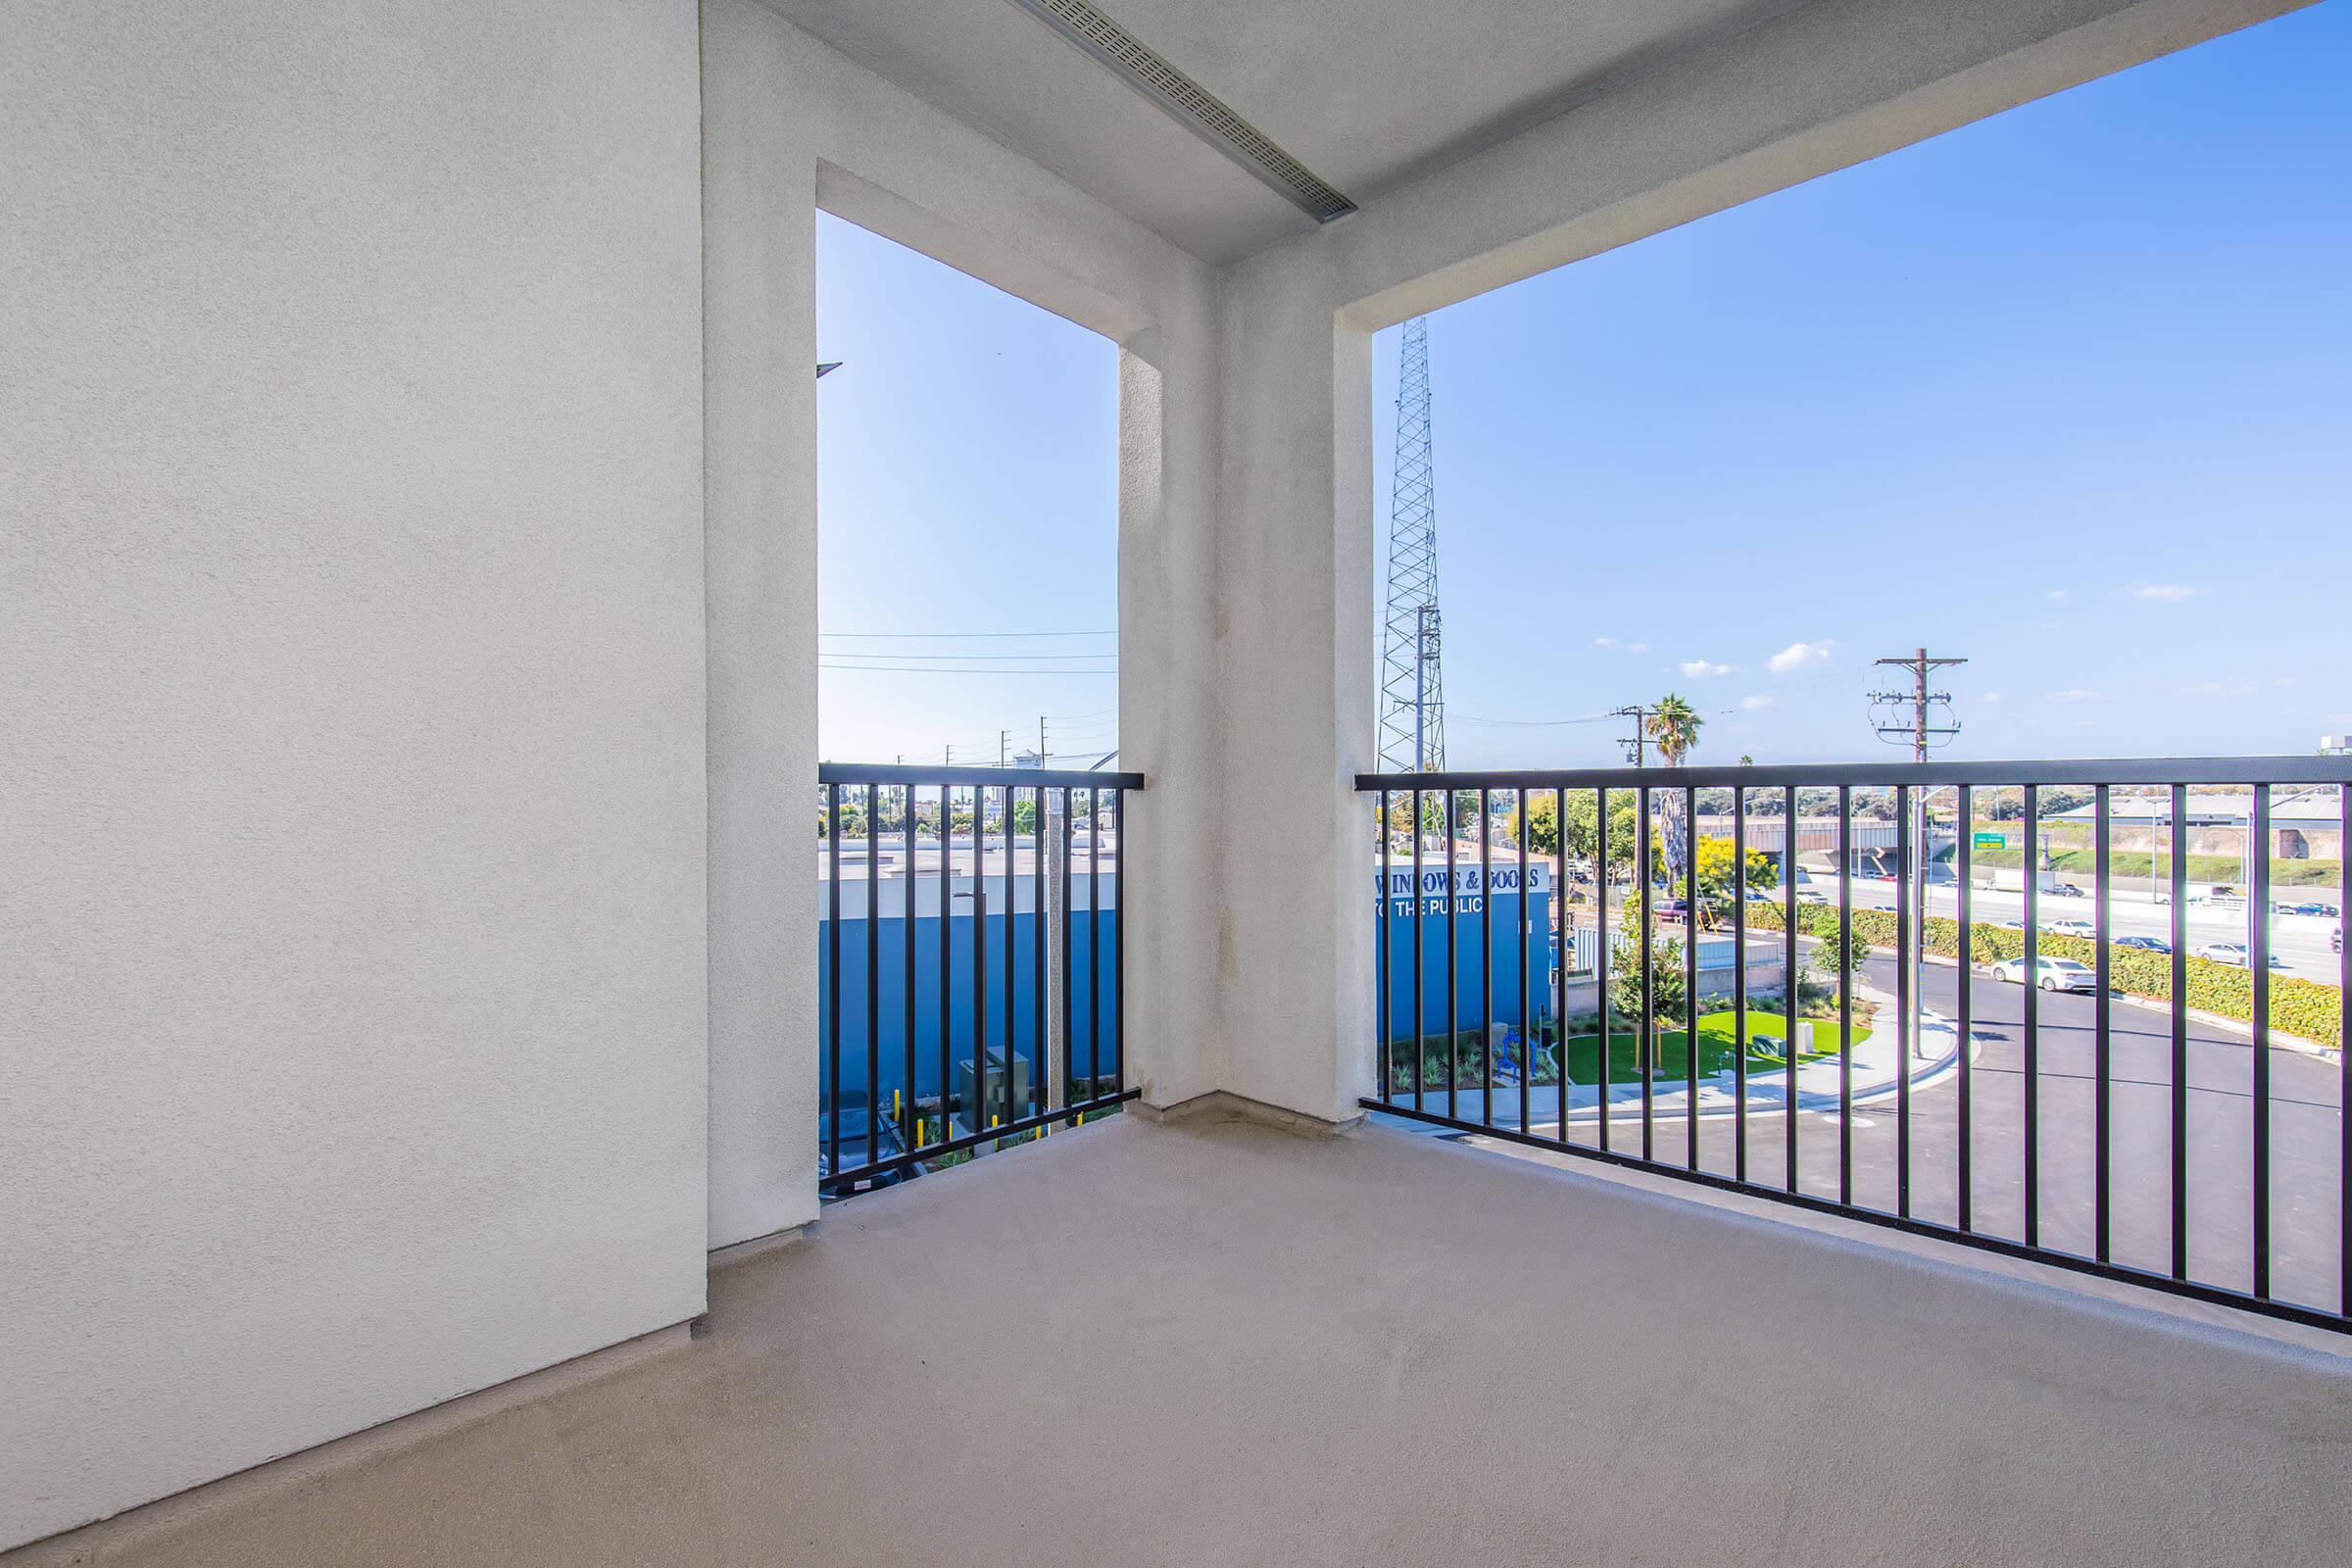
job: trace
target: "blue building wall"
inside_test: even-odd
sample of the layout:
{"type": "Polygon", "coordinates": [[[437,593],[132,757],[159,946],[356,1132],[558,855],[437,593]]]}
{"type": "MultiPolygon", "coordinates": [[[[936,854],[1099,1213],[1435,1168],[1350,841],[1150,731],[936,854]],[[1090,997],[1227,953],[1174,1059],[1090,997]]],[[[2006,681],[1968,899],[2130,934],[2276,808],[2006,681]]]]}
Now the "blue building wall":
{"type": "Polygon", "coordinates": [[[1529,1021],[1520,987],[1519,916],[1524,896],[1528,914],[1527,986],[1537,1022],[1549,1019],[1554,968],[1548,880],[1539,878],[1522,894],[1517,866],[1494,867],[1492,891],[1482,890],[1477,866],[1453,868],[1454,892],[1448,908],[1446,866],[1426,867],[1416,895],[1409,866],[1393,870],[1386,904],[1387,941],[1379,956],[1377,983],[1388,987],[1390,1038],[1409,1038],[1414,1032],[1413,995],[1415,904],[1421,906],[1421,1031],[1429,1036],[1447,1030],[1447,923],[1453,926],[1453,1028],[1473,1030],[1487,1020],[1516,1026],[1529,1021]],[[1491,969],[1494,1010],[1483,1016],[1482,966],[1491,969]]]}
{"type": "MultiPolygon", "coordinates": [[[[886,916],[876,921],[842,919],[840,998],[836,998],[826,937],[830,921],[820,917],[818,930],[820,1103],[830,1104],[833,1076],[831,1030],[837,1004],[841,1015],[840,1070],[846,1125],[852,1109],[868,1102],[868,930],[878,929],[880,1006],[877,1020],[880,1101],[906,1086],[906,943],[908,920],[886,916]]],[[[988,916],[987,946],[992,1101],[1007,1033],[1036,1085],[1046,1083],[1035,1002],[1038,922],[1032,912],[1012,915],[1010,971],[1007,975],[1006,919],[1002,913],[988,916]]],[[[1102,965],[1102,985],[1090,998],[1094,956],[1085,910],[1072,912],[1071,992],[1074,1074],[1081,1078],[1110,1075],[1116,1057],[1116,909],[1104,907],[1094,915],[1102,965]],[[1097,1030],[1087,1028],[1091,999],[1097,1030]]],[[[939,918],[921,915],[915,919],[914,1093],[917,1099],[938,1095],[941,1085],[939,918]]],[[[973,916],[952,918],[948,1069],[953,1076],[972,1056],[977,1033],[973,916]]]]}

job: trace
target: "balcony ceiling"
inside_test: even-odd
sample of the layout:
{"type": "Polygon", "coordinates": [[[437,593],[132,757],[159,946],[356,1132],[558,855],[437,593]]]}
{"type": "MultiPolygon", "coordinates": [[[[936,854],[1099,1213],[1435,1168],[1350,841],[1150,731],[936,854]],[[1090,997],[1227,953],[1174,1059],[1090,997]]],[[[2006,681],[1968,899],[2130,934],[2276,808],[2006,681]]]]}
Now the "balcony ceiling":
{"type": "MultiPolygon", "coordinates": [[[[1099,0],[1097,7],[1362,207],[1404,180],[1499,141],[1620,80],[1793,8],[1798,0],[1331,0],[1270,6],[1260,0],[1099,0]]],[[[1305,215],[1010,0],[766,0],[780,14],[888,79],[943,108],[1208,262],[1225,263],[1314,225],[1305,215]]]]}

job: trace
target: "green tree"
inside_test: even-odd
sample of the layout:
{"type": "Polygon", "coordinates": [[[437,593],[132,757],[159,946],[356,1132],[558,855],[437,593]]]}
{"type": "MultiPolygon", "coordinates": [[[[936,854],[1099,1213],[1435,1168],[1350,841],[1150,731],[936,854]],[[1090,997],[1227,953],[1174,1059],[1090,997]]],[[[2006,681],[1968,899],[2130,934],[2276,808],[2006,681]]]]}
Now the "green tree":
{"type": "Polygon", "coordinates": [[[1841,953],[1842,940],[1839,933],[1834,929],[1818,938],[1809,961],[1813,970],[1831,984],[1839,983],[1846,975],[1859,976],[1873,952],[1869,945],[1856,939],[1850,952],[1841,953]]]}
{"type": "MultiPolygon", "coordinates": [[[[1661,698],[1644,722],[1644,728],[1664,766],[1681,767],[1695,745],[1704,720],[1687,700],[1671,692],[1661,698]]],[[[1681,801],[1670,791],[1660,799],[1659,825],[1664,851],[1666,878],[1671,885],[1680,882],[1687,858],[1692,825],[1682,820],[1681,801]]]]}
{"type": "MultiPolygon", "coordinates": [[[[1737,896],[1737,858],[1733,841],[1729,837],[1711,836],[1699,839],[1694,847],[1693,862],[1700,909],[1713,915],[1728,910],[1737,896]]],[[[1768,857],[1752,850],[1747,857],[1748,886],[1770,888],[1777,885],[1777,877],[1768,857]]]]}
{"type": "MultiPolygon", "coordinates": [[[[1526,833],[1528,846],[1532,854],[1556,857],[1560,852],[1559,802],[1553,794],[1533,792],[1526,800],[1526,833]]],[[[1514,805],[1505,825],[1506,843],[1516,846],[1521,829],[1521,810],[1514,805]]]]}
{"type": "MultiPolygon", "coordinates": [[[[1682,941],[1669,936],[1654,936],[1650,948],[1650,1002],[1654,1027],[1659,1033],[1685,1027],[1688,1001],[1682,941]]],[[[1642,1011],[1641,930],[1639,907],[1626,908],[1611,942],[1609,1007],[1616,1016],[1639,1023],[1642,1011]]],[[[1652,1042],[1644,1038],[1637,1042],[1637,1059],[1648,1060],[1652,1042]]]]}

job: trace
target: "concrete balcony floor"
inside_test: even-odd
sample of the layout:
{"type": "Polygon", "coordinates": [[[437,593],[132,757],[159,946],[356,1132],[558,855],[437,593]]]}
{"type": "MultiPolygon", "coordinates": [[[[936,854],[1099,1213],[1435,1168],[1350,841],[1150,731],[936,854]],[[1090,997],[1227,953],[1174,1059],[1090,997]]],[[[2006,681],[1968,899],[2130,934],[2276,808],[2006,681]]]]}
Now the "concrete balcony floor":
{"type": "Polygon", "coordinates": [[[810,1239],[714,1273],[709,1337],[534,1400],[277,1484],[259,1471],[143,1525],[136,1514],[27,1549],[24,1561],[122,1565],[1069,1563],[2261,1564],[2269,1568],[2352,1562],[2352,1362],[2306,1348],[1387,1129],[1313,1139],[1240,1120],[1155,1124],[1127,1115],[835,1207],[810,1239]]]}

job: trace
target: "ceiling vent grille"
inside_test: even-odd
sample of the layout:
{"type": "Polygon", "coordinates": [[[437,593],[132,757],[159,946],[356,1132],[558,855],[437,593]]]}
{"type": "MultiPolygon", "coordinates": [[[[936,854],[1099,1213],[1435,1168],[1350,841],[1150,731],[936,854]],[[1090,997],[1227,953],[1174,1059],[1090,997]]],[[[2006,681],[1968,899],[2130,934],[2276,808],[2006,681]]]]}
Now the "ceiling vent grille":
{"type": "Polygon", "coordinates": [[[1324,223],[1356,211],[1355,204],[1322,180],[1229,107],[1085,0],[1012,0],[1076,46],[1120,74],[1148,98],[1315,219],[1324,223]]]}

